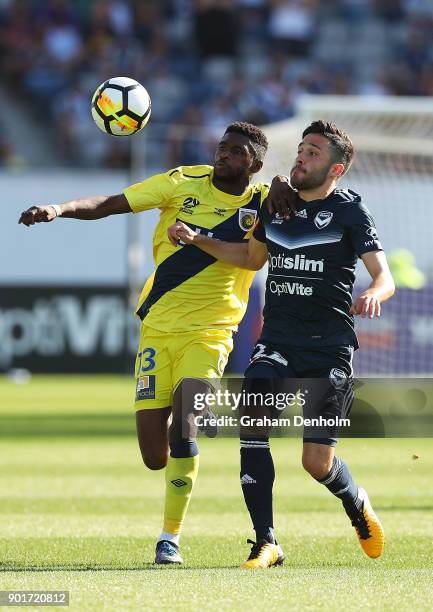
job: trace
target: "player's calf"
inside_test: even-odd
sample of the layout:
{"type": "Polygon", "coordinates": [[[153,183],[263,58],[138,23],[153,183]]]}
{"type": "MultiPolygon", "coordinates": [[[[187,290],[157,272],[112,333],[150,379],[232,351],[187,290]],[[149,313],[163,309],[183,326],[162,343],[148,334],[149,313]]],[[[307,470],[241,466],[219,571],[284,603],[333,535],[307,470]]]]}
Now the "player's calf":
{"type": "Polygon", "coordinates": [[[304,442],[302,458],[302,463],[303,467],[314,479],[319,480],[324,479],[329,474],[332,467],[334,452],[334,448],[330,445],[325,444],[304,442]]]}

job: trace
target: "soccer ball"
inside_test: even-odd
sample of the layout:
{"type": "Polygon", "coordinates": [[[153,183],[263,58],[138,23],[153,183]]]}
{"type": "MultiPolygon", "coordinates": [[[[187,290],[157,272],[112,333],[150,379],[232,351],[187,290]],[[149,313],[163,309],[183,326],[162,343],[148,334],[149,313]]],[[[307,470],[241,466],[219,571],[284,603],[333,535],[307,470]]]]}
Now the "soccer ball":
{"type": "Polygon", "coordinates": [[[103,82],[97,89],[92,98],[91,112],[96,125],[103,131],[114,136],[128,136],[141,130],[148,122],[151,112],[151,101],[147,90],[139,83],[131,78],[123,77],[116,77],[103,82]]]}

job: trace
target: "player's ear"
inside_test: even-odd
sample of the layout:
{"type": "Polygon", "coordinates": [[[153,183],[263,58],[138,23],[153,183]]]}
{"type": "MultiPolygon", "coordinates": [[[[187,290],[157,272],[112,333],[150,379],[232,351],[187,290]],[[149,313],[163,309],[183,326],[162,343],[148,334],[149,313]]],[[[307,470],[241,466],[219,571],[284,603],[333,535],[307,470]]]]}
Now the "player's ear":
{"type": "Polygon", "coordinates": [[[331,176],[335,178],[339,178],[344,174],[345,168],[344,164],[339,163],[335,163],[331,168],[331,176]]]}
{"type": "Polygon", "coordinates": [[[260,159],[255,159],[252,164],[251,169],[251,173],[254,174],[258,172],[262,169],[263,165],[263,161],[259,160],[260,159]]]}

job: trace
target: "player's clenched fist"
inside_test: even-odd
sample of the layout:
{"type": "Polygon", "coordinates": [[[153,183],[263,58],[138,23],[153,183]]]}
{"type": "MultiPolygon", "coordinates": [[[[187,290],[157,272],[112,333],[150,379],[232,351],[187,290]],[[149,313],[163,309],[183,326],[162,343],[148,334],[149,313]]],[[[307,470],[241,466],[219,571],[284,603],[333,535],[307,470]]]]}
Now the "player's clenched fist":
{"type": "Polygon", "coordinates": [[[179,221],[169,227],[167,231],[170,242],[175,246],[179,244],[179,242],[186,244],[193,244],[194,240],[198,233],[194,231],[182,222],[179,221]]]}
{"type": "Polygon", "coordinates": [[[49,222],[56,218],[57,214],[55,208],[51,205],[47,205],[43,206],[33,206],[22,213],[18,223],[21,223],[27,226],[33,225],[36,223],[45,222],[49,222]]]}

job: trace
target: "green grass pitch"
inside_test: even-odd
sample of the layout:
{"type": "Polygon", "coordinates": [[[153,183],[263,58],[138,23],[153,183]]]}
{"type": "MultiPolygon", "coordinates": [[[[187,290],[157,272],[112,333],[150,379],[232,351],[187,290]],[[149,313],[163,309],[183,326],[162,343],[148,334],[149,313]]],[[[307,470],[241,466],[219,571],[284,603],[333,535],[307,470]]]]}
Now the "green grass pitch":
{"type": "Polygon", "coordinates": [[[0,378],[0,589],[69,589],[71,610],[241,610],[250,609],[283,610],[393,610],[433,610],[433,441],[426,439],[343,440],[337,452],[348,461],[358,482],[367,489],[385,528],[387,540],[384,556],[376,561],[365,557],[339,502],[305,473],[300,466],[301,440],[274,440],[273,447],[277,473],[275,500],[277,534],[287,556],[282,568],[252,572],[237,568],[250,551],[245,538],[253,536],[239,488],[238,445],[235,439],[201,440],[201,468],[182,539],[182,552],[186,562],[182,568],[157,568],[152,565],[155,539],[160,530],[163,505],[163,472],[150,472],[143,467],[134,435],[134,418],[132,406],[133,381],[120,377],[37,377],[24,386],[0,378]]]}

